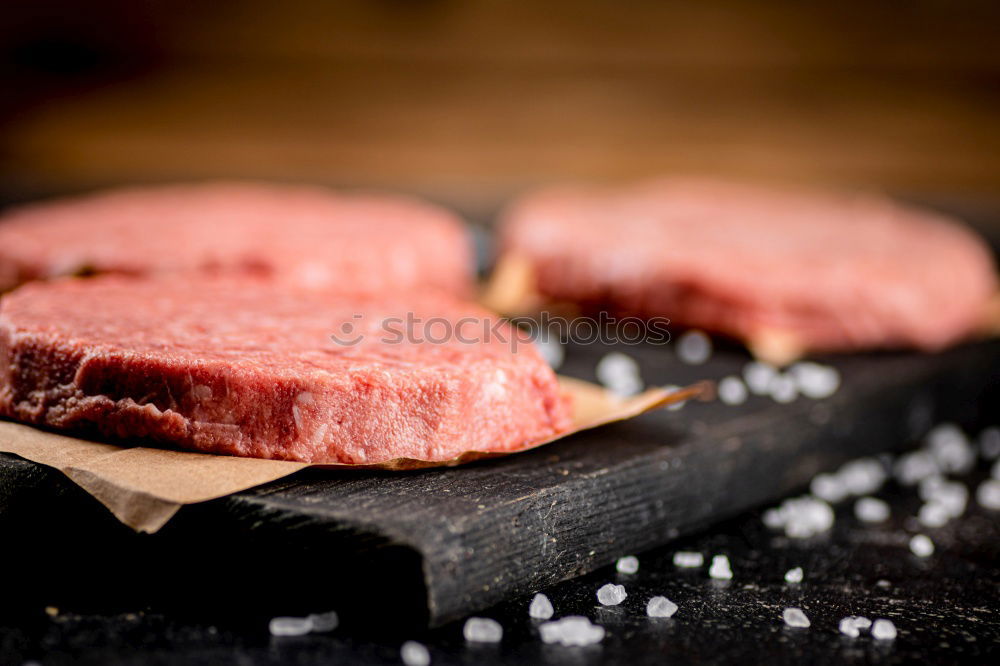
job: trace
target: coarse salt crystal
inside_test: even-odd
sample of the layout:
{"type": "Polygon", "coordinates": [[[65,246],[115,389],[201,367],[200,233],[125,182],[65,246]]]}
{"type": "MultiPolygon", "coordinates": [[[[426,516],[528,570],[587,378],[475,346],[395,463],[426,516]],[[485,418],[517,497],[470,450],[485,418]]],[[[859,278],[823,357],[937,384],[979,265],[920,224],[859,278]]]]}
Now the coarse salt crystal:
{"type": "Polygon", "coordinates": [[[803,579],[803,571],[801,567],[796,567],[786,572],[784,578],[787,583],[795,584],[800,583],[803,579]]]}
{"type": "Polygon", "coordinates": [[[860,616],[849,616],[840,620],[838,628],[841,633],[851,637],[858,637],[861,630],[866,630],[871,626],[872,622],[867,618],[860,616]]]}
{"type": "Polygon", "coordinates": [[[929,452],[922,450],[917,450],[901,456],[894,465],[893,472],[897,481],[903,485],[914,485],[924,479],[941,473],[934,458],[929,452]]]}
{"type": "Polygon", "coordinates": [[[795,401],[798,395],[798,390],[797,385],[793,377],[786,373],[775,375],[771,380],[768,387],[768,393],[774,401],[784,405],[795,401]]]}
{"type": "Polygon", "coordinates": [[[501,641],[503,636],[503,628],[497,621],[487,618],[472,617],[467,620],[463,627],[463,635],[466,641],[471,642],[495,643],[501,641]]]}
{"type": "Polygon", "coordinates": [[[937,426],[929,432],[925,439],[927,447],[942,471],[950,473],[963,474],[970,472],[975,463],[976,454],[964,432],[954,424],[947,423],[937,426]]]}
{"type": "Polygon", "coordinates": [[[312,623],[308,618],[296,617],[275,617],[270,620],[269,625],[269,631],[272,636],[302,636],[308,634],[312,629],[312,623]]]}
{"type": "Polygon", "coordinates": [[[980,434],[978,438],[980,453],[984,460],[992,460],[1000,458],[1000,428],[994,426],[984,429],[980,434]]]}
{"type": "Polygon", "coordinates": [[[647,604],[647,614],[649,617],[668,618],[673,616],[678,609],[678,606],[665,597],[661,596],[653,596],[647,604]]]}
{"type": "Polygon", "coordinates": [[[712,346],[710,338],[704,332],[694,330],[683,333],[678,339],[677,344],[677,356],[682,362],[693,365],[699,365],[704,363],[711,357],[712,351],[712,346]]]}
{"type": "Polygon", "coordinates": [[[709,576],[714,579],[727,580],[732,579],[733,575],[729,559],[726,555],[713,555],[712,563],[709,570],[709,576]]]}
{"type": "Polygon", "coordinates": [[[624,556],[626,557],[619,558],[616,563],[616,569],[619,573],[628,574],[635,574],[639,569],[639,560],[634,556],[624,556]]]}
{"type": "Polygon", "coordinates": [[[538,627],[542,641],[547,644],[557,643],[566,646],[585,646],[599,643],[605,637],[605,631],[603,627],[591,623],[588,618],[581,616],[568,616],[556,621],[544,623],[538,627]]]}
{"type": "Polygon", "coordinates": [[[799,628],[808,628],[811,624],[809,620],[801,609],[793,607],[784,609],[782,614],[785,624],[790,627],[799,628]]]}
{"type": "Polygon", "coordinates": [[[310,621],[313,632],[330,632],[337,628],[339,624],[339,617],[335,611],[308,615],[307,619],[310,621]]]}
{"type": "Polygon", "coordinates": [[[730,405],[739,405],[744,403],[748,397],[748,389],[742,380],[735,376],[728,376],[719,381],[717,388],[718,399],[725,404],[730,405]]]}
{"type": "Polygon", "coordinates": [[[978,486],[976,493],[976,501],[983,507],[992,510],[1000,510],[1000,480],[994,479],[987,479],[978,486]]]}
{"type": "Polygon", "coordinates": [[[529,606],[529,617],[536,619],[547,620],[551,618],[555,612],[551,602],[545,594],[538,593],[533,598],[529,606]]]}
{"type": "Polygon", "coordinates": [[[608,606],[617,605],[621,603],[627,596],[624,586],[608,583],[601,587],[597,592],[598,601],[603,605],[608,606]]]}
{"type": "Polygon", "coordinates": [[[881,463],[876,458],[861,458],[849,462],[840,468],[838,475],[850,494],[861,495],[875,492],[881,488],[886,479],[886,472],[881,463]]]}
{"type": "Polygon", "coordinates": [[[795,364],[789,369],[789,373],[794,377],[799,392],[809,398],[816,399],[821,399],[829,397],[835,393],[840,385],[840,376],[838,371],[832,367],[810,362],[801,362],[795,364]]]}
{"type": "Polygon", "coordinates": [[[854,513],[859,521],[867,523],[876,523],[883,522],[889,518],[890,514],[890,507],[886,502],[880,499],[872,497],[862,497],[855,502],[854,509],[854,513]]]}
{"type": "Polygon", "coordinates": [[[416,641],[405,641],[401,647],[400,654],[401,659],[405,666],[429,666],[431,662],[430,654],[426,646],[416,641]]]}
{"type": "Polygon", "coordinates": [[[848,493],[848,488],[839,475],[835,474],[818,474],[810,481],[810,492],[817,497],[831,503],[838,503],[847,497],[848,493]]]}
{"type": "Polygon", "coordinates": [[[777,369],[772,365],[759,361],[751,361],[744,366],[742,374],[745,382],[750,392],[756,395],[763,395],[767,394],[772,380],[778,373],[777,369]]]}
{"type": "Polygon", "coordinates": [[[934,502],[942,505],[950,518],[958,517],[966,510],[969,494],[968,488],[963,483],[955,481],[949,481],[939,477],[931,477],[921,482],[919,492],[921,498],[928,502],[934,502]]]}
{"type": "Polygon", "coordinates": [[[673,555],[673,563],[676,567],[683,568],[692,568],[701,567],[705,561],[702,553],[698,552],[678,551],[673,555]]]}
{"type": "Polygon", "coordinates": [[[949,511],[941,502],[931,501],[922,505],[918,512],[918,521],[927,528],[937,528],[947,524],[951,517],[949,511]]]}
{"type": "Polygon", "coordinates": [[[599,382],[609,390],[617,395],[624,397],[636,394],[642,391],[644,387],[638,363],[630,357],[620,352],[611,352],[603,357],[598,363],[596,369],[596,375],[599,382]]]}
{"type": "Polygon", "coordinates": [[[889,619],[881,619],[876,619],[872,626],[871,631],[872,636],[877,640],[891,640],[897,638],[897,629],[889,619]]]}
{"type": "Polygon", "coordinates": [[[934,552],[935,548],[933,543],[930,538],[922,534],[917,534],[910,539],[909,543],[909,547],[912,553],[918,557],[925,558],[931,556],[934,552]]]}

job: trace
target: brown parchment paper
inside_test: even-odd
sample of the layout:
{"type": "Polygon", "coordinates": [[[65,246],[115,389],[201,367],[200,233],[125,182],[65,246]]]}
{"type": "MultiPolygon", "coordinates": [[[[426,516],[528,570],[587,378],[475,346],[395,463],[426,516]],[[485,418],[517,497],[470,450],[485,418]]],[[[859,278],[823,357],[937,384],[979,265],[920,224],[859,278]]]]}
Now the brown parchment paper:
{"type": "MultiPolygon", "coordinates": [[[[28,460],[58,469],[104,505],[122,522],[137,531],[156,532],[174,516],[181,506],[211,500],[282,478],[307,467],[403,470],[458,465],[479,459],[509,455],[504,453],[469,451],[449,461],[430,461],[402,458],[375,465],[311,465],[306,463],[225,456],[137,446],[131,447],[79,439],[8,421],[0,421],[0,452],[16,454],[28,460]]],[[[695,398],[707,398],[711,393],[711,384],[704,383],[676,390],[655,388],[633,397],[617,398],[602,388],[584,381],[560,377],[561,388],[574,399],[573,428],[557,437],[531,444],[517,452],[534,448],[580,431],[615,421],[627,419],[655,408],[695,398]]]]}

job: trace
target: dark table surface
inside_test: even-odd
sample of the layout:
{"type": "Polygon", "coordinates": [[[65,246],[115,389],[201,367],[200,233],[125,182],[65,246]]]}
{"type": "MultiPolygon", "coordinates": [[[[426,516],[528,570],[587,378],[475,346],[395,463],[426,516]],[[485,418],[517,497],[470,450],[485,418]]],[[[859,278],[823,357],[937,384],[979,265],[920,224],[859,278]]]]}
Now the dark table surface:
{"type": "MultiPolygon", "coordinates": [[[[46,609],[46,600],[22,596],[14,609],[8,601],[0,637],[0,662],[14,664],[35,658],[45,664],[254,664],[399,663],[399,647],[406,638],[426,643],[436,664],[549,663],[665,663],[669,661],[811,663],[992,662],[1000,652],[1000,513],[987,511],[972,500],[965,515],[941,528],[926,531],[938,548],[929,559],[916,558],[907,548],[919,502],[915,489],[888,484],[880,494],[892,504],[891,521],[875,526],[861,524],[852,514],[850,501],[839,505],[833,531],[807,540],[791,540],[764,527],[758,510],[667,547],[639,554],[640,570],[634,575],[619,574],[610,567],[545,590],[556,608],[556,617],[578,613],[607,628],[603,643],[582,649],[543,644],[526,610],[531,596],[518,597],[478,615],[499,619],[506,633],[499,645],[470,645],[463,642],[461,620],[437,629],[401,634],[397,627],[374,625],[303,637],[274,638],[268,634],[266,613],[214,605],[208,612],[199,598],[176,601],[168,607],[130,606],[90,598],[79,608],[46,609]],[[854,639],[837,634],[838,619],[853,614],[892,619],[900,633],[894,641],[874,641],[869,635],[854,639]],[[594,592],[607,581],[624,584],[629,596],[619,607],[599,607],[594,592]],[[665,595],[681,607],[672,619],[647,619],[644,606],[652,595],[665,595]],[[726,583],[707,577],[707,559],[720,552],[730,556],[735,577],[726,583]],[[706,566],[691,571],[674,568],[671,557],[676,550],[696,550],[706,554],[706,566]],[[802,607],[813,623],[809,629],[789,629],[782,624],[781,611],[788,606],[802,607]],[[800,585],[784,583],[784,572],[798,565],[806,572],[800,585]]],[[[964,480],[973,490],[989,469],[983,462],[964,480]]],[[[349,616],[352,609],[341,606],[340,615],[349,616]]]]}

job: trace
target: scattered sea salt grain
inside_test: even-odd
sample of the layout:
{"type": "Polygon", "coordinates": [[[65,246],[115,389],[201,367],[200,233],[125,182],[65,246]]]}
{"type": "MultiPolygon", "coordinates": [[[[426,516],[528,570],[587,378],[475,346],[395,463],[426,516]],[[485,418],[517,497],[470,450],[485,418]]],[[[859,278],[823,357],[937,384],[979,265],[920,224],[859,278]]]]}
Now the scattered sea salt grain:
{"type": "Polygon", "coordinates": [[[992,460],[1000,458],[1000,427],[993,427],[985,428],[980,434],[978,440],[980,454],[984,460],[992,460]]]}
{"type": "Polygon", "coordinates": [[[792,607],[792,608],[785,608],[782,614],[785,624],[790,627],[799,628],[808,628],[811,624],[809,620],[801,609],[792,607]]]}
{"type": "Polygon", "coordinates": [[[876,619],[872,626],[871,631],[872,636],[878,640],[891,640],[897,638],[897,631],[893,623],[887,619],[876,619]]]}
{"type": "Polygon", "coordinates": [[[548,598],[545,594],[538,593],[533,598],[529,606],[529,616],[534,619],[547,620],[553,616],[554,612],[553,606],[548,598]]]}
{"type": "Polygon", "coordinates": [[[323,613],[315,614],[311,614],[306,618],[310,621],[312,631],[320,633],[333,631],[339,624],[339,618],[335,610],[323,613]]]}
{"type": "Polygon", "coordinates": [[[471,617],[467,620],[463,627],[463,635],[466,641],[473,642],[495,643],[502,641],[503,631],[502,626],[495,620],[488,618],[471,617]]]}
{"type": "Polygon", "coordinates": [[[803,571],[801,567],[796,567],[786,572],[784,578],[787,583],[794,584],[801,583],[803,579],[803,571]]]}
{"type": "Polygon", "coordinates": [[[678,609],[678,606],[665,597],[661,596],[654,596],[648,601],[646,610],[649,617],[668,618],[674,615],[678,609]]]}
{"type": "Polygon", "coordinates": [[[838,475],[851,495],[862,495],[875,492],[881,488],[885,481],[887,476],[883,465],[876,458],[861,458],[849,462],[840,468],[838,475]]]}
{"type": "Polygon", "coordinates": [[[780,508],[770,508],[765,511],[762,516],[762,521],[767,528],[774,529],[780,529],[784,527],[786,520],[784,514],[780,508]]]}
{"type": "MultiPolygon", "coordinates": [[[[671,411],[676,411],[682,409],[686,403],[686,401],[669,404],[666,408],[671,411]]],[[[661,387],[668,392],[672,392],[682,388],[677,385],[665,385],[661,387]]]]}
{"type": "Polygon", "coordinates": [[[745,365],[742,372],[744,380],[750,392],[756,395],[763,395],[767,394],[772,380],[778,373],[777,369],[772,365],[758,361],[751,361],[745,365]]]}
{"type": "Polygon", "coordinates": [[[703,332],[696,330],[691,330],[683,334],[678,338],[677,345],[677,356],[682,362],[693,365],[699,365],[704,363],[711,357],[712,351],[712,346],[710,338],[703,332]]]}
{"type": "Polygon", "coordinates": [[[542,624],[539,628],[542,641],[547,644],[557,643],[566,646],[585,646],[599,643],[605,637],[605,631],[603,627],[591,623],[588,618],[581,616],[567,616],[559,620],[542,624]]]}
{"type": "Polygon", "coordinates": [[[721,402],[728,405],[739,405],[744,403],[748,397],[748,389],[742,380],[735,376],[728,376],[719,381],[717,388],[718,397],[721,402]]]}
{"type": "Polygon", "coordinates": [[[639,560],[634,556],[626,556],[617,560],[616,569],[619,573],[628,574],[635,574],[639,569],[639,560]]]}
{"type": "Polygon", "coordinates": [[[859,521],[867,523],[878,523],[883,522],[889,518],[890,514],[890,507],[886,502],[880,499],[872,497],[862,497],[855,502],[854,509],[854,513],[859,521]]]}
{"type": "Polygon", "coordinates": [[[954,424],[946,423],[935,427],[927,435],[925,439],[926,445],[941,470],[949,473],[962,474],[969,473],[975,464],[976,454],[964,432],[954,424]]]}
{"type": "Polygon", "coordinates": [[[775,375],[770,381],[768,388],[768,393],[774,401],[783,404],[787,404],[792,402],[798,397],[798,389],[794,378],[790,374],[785,373],[775,375]]]}
{"type": "Polygon", "coordinates": [[[426,646],[416,641],[405,641],[402,646],[400,652],[401,659],[406,666],[429,666],[431,662],[430,654],[426,646]]]}
{"type": "Polygon", "coordinates": [[[832,507],[824,501],[807,495],[797,498],[786,499],[778,508],[775,513],[765,512],[764,518],[766,526],[774,528],[783,528],[787,537],[794,538],[807,538],[826,531],[832,527],[835,517],[832,507]]]}
{"type": "Polygon", "coordinates": [[[269,631],[272,636],[302,636],[308,634],[312,629],[312,624],[309,618],[293,617],[275,617],[270,620],[269,625],[269,631]]]}
{"type": "Polygon", "coordinates": [[[701,567],[704,562],[703,554],[699,552],[677,551],[673,557],[673,563],[676,567],[683,568],[694,568],[701,567]]]}
{"type": "Polygon", "coordinates": [[[552,369],[558,369],[564,361],[565,353],[564,346],[557,337],[551,336],[546,336],[536,339],[534,343],[540,354],[552,369]]]}
{"type": "Polygon", "coordinates": [[[596,376],[599,382],[612,392],[623,397],[637,394],[643,390],[644,384],[641,378],[639,365],[634,359],[620,352],[612,352],[601,358],[596,367],[596,376]]]}
{"type": "Polygon", "coordinates": [[[929,528],[935,528],[943,526],[949,521],[950,517],[948,509],[941,503],[932,501],[922,505],[918,512],[918,521],[922,525],[929,528]]]}
{"type": "Polygon", "coordinates": [[[893,470],[896,480],[903,485],[911,486],[928,477],[938,475],[940,471],[934,458],[928,451],[918,450],[902,455],[896,462],[893,470]]]}
{"type": "Polygon", "coordinates": [[[848,495],[848,488],[839,475],[835,474],[818,474],[810,481],[810,492],[817,497],[831,503],[838,503],[845,499],[848,495]]]}
{"type": "Polygon", "coordinates": [[[867,630],[872,624],[870,619],[860,616],[849,616],[840,620],[838,628],[841,633],[851,637],[858,637],[861,630],[867,630]]]}
{"type": "Polygon", "coordinates": [[[598,601],[603,605],[608,606],[619,605],[627,596],[624,586],[609,583],[601,587],[597,592],[598,601]]]}
{"type": "Polygon", "coordinates": [[[917,534],[910,539],[909,543],[909,547],[912,553],[918,557],[925,558],[931,556],[935,550],[934,545],[930,538],[922,534],[917,534]]]}
{"type": "Polygon", "coordinates": [[[994,479],[987,479],[978,486],[976,493],[977,502],[983,507],[992,510],[1000,510],[1000,480],[994,479]]]}
{"type": "Polygon", "coordinates": [[[709,576],[714,579],[727,580],[732,579],[733,575],[729,559],[726,555],[714,555],[712,561],[709,571],[709,576]]]}
{"type": "Polygon", "coordinates": [[[968,488],[962,482],[951,481],[938,477],[930,477],[921,482],[919,492],[921,499],[931,503],[940,504],[947,513],[949,518],[959,517],[965,511],[969,496],[968,488]]]}
{"type": "Polygon", "coordinates": [[[840,385],[840,375],[835,368],[810,362],[802,362],[794,364],[788,372],[794,377],[799,392],[809,398],[816,399],[821,399],[829,397],[835,393],[840,385]]]}

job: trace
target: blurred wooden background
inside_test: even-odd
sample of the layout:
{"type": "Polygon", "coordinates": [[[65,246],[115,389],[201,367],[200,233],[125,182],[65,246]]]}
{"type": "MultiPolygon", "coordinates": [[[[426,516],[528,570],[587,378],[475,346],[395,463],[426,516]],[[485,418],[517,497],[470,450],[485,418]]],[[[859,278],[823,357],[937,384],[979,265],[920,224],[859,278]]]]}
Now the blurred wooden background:
{"type": "Polygon", "coordinates": [[[484,211],[527,184],[562,179],[618,179],[654,173],[684,171],[949,194],[1000,193],[1000,3],[937,0],[838,2],[708,0],[684,3],[596,0],[520,1],[380,0],[328,2],[321,0],[184,2],[101,0],[87,3],[48,1],[6,7],[0,20],[0,56],[6,99],[0,107],[0,161],[4,191],[21,193],[77,190],[110,183],[228,176],[297,179],[418,191],[484,211]]]}

